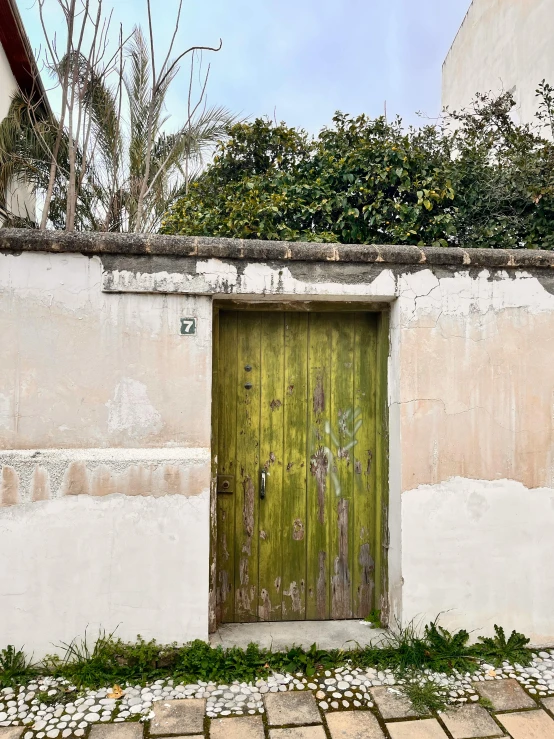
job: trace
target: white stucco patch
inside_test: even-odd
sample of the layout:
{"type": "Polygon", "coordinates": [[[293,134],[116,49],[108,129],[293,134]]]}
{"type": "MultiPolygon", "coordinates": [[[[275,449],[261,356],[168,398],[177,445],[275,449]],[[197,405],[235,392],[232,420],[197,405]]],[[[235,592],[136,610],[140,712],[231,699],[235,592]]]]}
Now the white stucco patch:
{"type": "Polygon", "coordinates": [[[439,278],[429,270],[403,274],[398,279],[398,293],[400,300],[402,318],[405,323],[413,319],[421,319],[422,315],[428,314],[453,315],[460,318],[474,312],[485,314],[490,311],[496,312],[512,308],[523,308],[527,311],[534,314],[554,311],[554,296],[543,287],[537,278],[523,271],[516,271],[515,274],[498,271],[491,280],[491,273],[485,269],[476,277],[466,272],[456,273],[452,276],[439,278]]]}
{"type": "Polygon", "coordinates": [[[403,620],[405,624],[411,619],[430,621],[442,612],[441,622],[449,628],[465,628],[479,633],[491,633],[494,623],[524,632],[535,643],[554,642],[554,581],[551,574],[554,554],[554,489],[546,488],[529,490],[520,483],[508,480],[488,481],[454,478],[441,484],[421,486],[402,494],[402,528],[403,620]]]}
{"type": "Polygon", "coordinates": [[[87,632],[91,638],[102,628],[124,639],[135,639],[139,633],[146,639],[155,638],[163,643],[184,642],[196,638],[207,639],[209,523],[209,497],[207,493],[199,497],[131,498],[117,495],[100,498],[79,496],[0,509],[0,560],[10,565],[0,568],[0,632],[3,644],[23,645],[37,659],[57,646],[87,632]]]}
{"type": "Polygon", "coordinates": [[[106,270],[103,275],[103,291],[108,292],[170,292],[190,294],[216,294],[300,296],[314,298],[325,296],[330,297],[369,298],[377,300],[392,300],[396,293],[396,280],[391,270],[385,269],[376,276],[372,281],[347,283],[338,281],[315,279],[306,280],[295,278],[287,265],[276,267],[263,262],[245,262],[241,274],[234,264],[215,259],[197,261],[195,273],[169,273],[165,271],[146,273],[123,270],[106,270]]]}
{"type": "Polygon", "coordinates": [[[161,414],[155,409],[149,399],[147,387],[142,383],[131,378],[123,378],[115,389],[113,399],[105,403],[108,410],[108,429],[110,433],[125,431],[132,437],[142,436],[146,433],[158,433],[163,426],[161,414]]]}

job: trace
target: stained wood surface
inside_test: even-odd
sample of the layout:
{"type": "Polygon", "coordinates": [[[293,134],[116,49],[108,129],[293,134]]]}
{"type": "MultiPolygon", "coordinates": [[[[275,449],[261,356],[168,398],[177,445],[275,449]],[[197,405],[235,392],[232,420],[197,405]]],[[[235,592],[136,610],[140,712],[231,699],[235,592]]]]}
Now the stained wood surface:
{"type": "Polygon", "coordinates": [[[378,389],[377,357],[378,315],[371,313],[221,311],[219,323],[218,386],[218,473],[235,475],[235,493],[217,495],[217,614],[222,622],[262,620],[336,619],[365,617],[377,604],[380,593],[381,535],[380,495],[377,465],[378,389]],[[260,473],[266,472],[266,498],[260,499],[260,473]]]}

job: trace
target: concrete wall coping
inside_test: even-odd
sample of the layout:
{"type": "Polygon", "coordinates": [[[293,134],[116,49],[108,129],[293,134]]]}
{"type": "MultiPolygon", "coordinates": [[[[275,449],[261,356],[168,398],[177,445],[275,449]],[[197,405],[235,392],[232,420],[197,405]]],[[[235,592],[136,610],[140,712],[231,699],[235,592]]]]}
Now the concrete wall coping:
{"type": "Polygon", "coordinates": [[[91,232],[64,232],[0,228],[0,251],[19,253],[23,252],[76,253],[87,255],[108,255],[190,257],[258,261],[291,261],[395,264],[421,266],[426,264],[467,267],[487,267],[499,269],[528,268],[554,268],[554,251],[523,249],[494,249],[446,247],[420,247],[408,245],[358,245],[230,239],[222,238],[91,232]]]}

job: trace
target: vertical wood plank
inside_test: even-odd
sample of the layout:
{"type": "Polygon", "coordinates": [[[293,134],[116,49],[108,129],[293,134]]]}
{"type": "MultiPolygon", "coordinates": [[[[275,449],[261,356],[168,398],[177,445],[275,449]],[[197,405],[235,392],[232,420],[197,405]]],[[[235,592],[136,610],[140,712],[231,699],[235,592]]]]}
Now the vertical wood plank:
{"type": "Polygon", "coordinates": [[[235,391],[237,397],[236,458],[237,462],[235,502],[235,622],[257,621],[258,587],[258,523],[260,406],[261,374],[260,360],[261,344],[261,317],[259,313],[240,312],[238,320],[237,343],[238,358],[235,391]],[[250,371],[245,370],[246,366],[252,367],[250,371]]]}
{"type": "Polygon", "coordinates": [[[285,439],[283,481],[282,536],[282,608],[283,620],[299,620],[306,618],[306,573],[307,483],[308,465],[306,457],[308,406],[308,315],[300,313],[286,313],[285,317],[284,416],[285,439]]]}
{"type": "Polygon", "coordinates": [[[275,621],[282,619],[282,540],[285,535],[286,517],[284,509],[287,503],[283,496],[284,374],[284,313],[268,313],[261,314],[261,369],[260,440],[260,469],[266,472],[266,498],[259,500],[259,578],[258,615],[260,620],[275,621]]]}
{"type": "Polygon", "coordinates": [[[355,414],[359,413],[360,424],[355,436],[356,443],[353,449],[354,479],[352,520],[353,536],[352,584],[353,596],[353,617],[364,619],[375,606],[375,538],[374,529],[376,521],[375,507],[376,503],[376,417],[377,351],[377,316],[373,313],[361,313],[352,316],[355,334],[354,351],[354,402],[355,414]]]}
{"type": "Polygon", "coordinates": [[[353,450],[355,442],[355,433],[360,420],[354,409],[354,326],[349,314],[328,313],[328,330],[331,336],[331,405],[326,431],[330,478],[329,534],[331,619],[347,619],[352,617],[352,580],[353,548],[352,534],[353,502],[353,450]]]}
{"type": "Polygon", "coordinates": [[[310,313],[309,317],[308,346],[308,409],[307,456],[306,461],[307,471],[307,587],[306,618],[314,620],[328,619],[330,615],[329,584],[329,553],[327,531],[329,523],[329,463],[326,446],[325,422],[331,407],[330,359],[331,349],[328,321],[323,313],[310,313]]]}
{"type": "Polygon", "coordinates": [[[390,315],[388,311],[379,314],[378,331],[377,370],[377,426],[376,433],[377,439],[375,525],[374,530],[375,542],[375,566],[376,602],[381,611],[381,621],[387,626],[389,622],[388,577],[388,560],[389,537],[388,514],[389,490],[389,416],[387,382],[389,353],[390,349],[390,315]]]}
{"type": "MultiPolygon", "coordinates": [[[[221,312],[219,320],[218,375],[219,392],[217,397],[218,411],[217,470],[219,474],[236,475],[237,384],[237,312],[221,312]]],[[[223,622],[233,622],[235,618],[235,500],[234,495],[218,494],[217,499],[217,586],[216,599],[218,621],[223,622]]]]}
{"type": "Polygon", "coordinates": [[[212,368],[211,401],[211,473],[210,496],[210,557],[209,580],[209,602],[208,625],[209,633],[214,633],[217,629],[217,625],[219,616],[217,604],[217,549],[218,545],[217,530],[217,520],[218,516],[216,484],[219,426],[219,364],[218,359],[219,337],[219,312],[216,308],[213,312],[212,333],[212,368]]]}

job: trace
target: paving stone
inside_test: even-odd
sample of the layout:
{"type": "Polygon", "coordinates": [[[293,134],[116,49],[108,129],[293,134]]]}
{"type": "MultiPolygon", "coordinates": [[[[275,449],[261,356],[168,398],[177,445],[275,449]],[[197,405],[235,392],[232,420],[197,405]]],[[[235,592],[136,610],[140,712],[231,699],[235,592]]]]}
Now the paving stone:
{"type": "Polygon", "coordinates": [[[446,739],[448,737],[436,719],[424,719],[423,720],[399,722],[395,723],[387,723],[386,726],[391,736],[391,739],[446,739]]]}
{"type": "Polygon", "coordinates": [[[321,723],[321,718],[318,710],[316,701],[312,693],[292,692],[283,693],[269,693],[264,695],[264,703],[268,719],[269,726],[276,726],[321,723]]]}
{"type": "Polygon", "coordinates": [[[350,711],[330,713],[325,716],[326,720],[332,739],[384,739],[384,735],[375,716],[369,711],[350,711]]]}
{"type": "Polygon", "coordinates": [[[25,731],[28,730],[24,727],[0,727],[0,739],[20,739],[25,731]]]}
{"type": "Polygon", "coordinates": [[[542,705],[549,711],[554,714],[554,698],[550,697],[552,698],[543,698],[541,701],[542,705]]]}
{"type": "Polygon", "coordinates": [[[153,706],[154,717],[150,725],[150,734],[154,736],[172,734],[198,734],[203,732],[203,728],[206,699],[188,699],[186,700],[177,700],[157,701],[153,706]]]}
{"type": "Polygon", "coordinates": [[[498,719],[513,739],[554,739],[554,721],[547,713],[542,710],[535,710],[517,713],[508,713],[499,715],[498,719]]]}
{"type": "Polygon", "coordinates": [[[466,705],[459,708],[449,710],[441,715],[441,718],[454,739],[477,739],[485,737],[501,737],[504,733],[495,722],[486,709],[478,705],[466,705]]]}
{"type": "Polygon", "coordinates": [[[536,707],[536,703],[521,687],[516,679],[504,679],[475,683],[475,687],[481,696],[488,699],[491,703],[495,711],[499,711],[516,710],[526,708],[532,708],[536,707]]]}
{"type": "Polygon", "coordinates": [[[390,719],[415,717],[419,716],[406,696],[396,687],[381,686],[372,688],[371,687],[370,692],[382,716],[385,720],[390,719]]]}
{"type": "Polygon", "coordinates": [[[144,726],[139,723],[120,723],[116,724],[105,724],[91,726],[90,739],[142,739],[144,726]]]}
{"type": "Polygon", "coordinates": [[[326,739],[325,731],[322,726],[303,726],[305,727],[300,727],[280,729],[270,729],[269,734],[270,739],[326,739]]]}
{"type": "Polygon", "coordinates": [[[264,730],[262,717],[258,715],[254,716],[225,718],[219,719],[212,719],[210,726],[210,739],[264,739],[264,730]]]}

